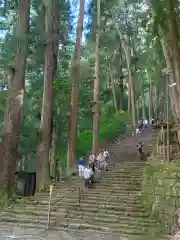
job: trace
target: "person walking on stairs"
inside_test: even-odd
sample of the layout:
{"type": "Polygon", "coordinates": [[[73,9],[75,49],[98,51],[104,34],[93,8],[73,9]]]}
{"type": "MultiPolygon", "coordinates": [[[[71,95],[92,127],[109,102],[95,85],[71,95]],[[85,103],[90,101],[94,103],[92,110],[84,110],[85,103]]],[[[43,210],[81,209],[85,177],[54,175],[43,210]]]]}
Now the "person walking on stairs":
{"type": "Polygon", "coordinates": [[[89,166],[92,171],[93,175],[92,173],[91,182],[93,183],[95,172],[95,158],[96,160],[95,154],[91,153],[89,153],[89,159],[88,157],[89,166]]]}
{"type": "Polygon", "coordinates": [[[84,183],[86,188],[88,188],[89,184],[91,184],[92,180],[93,173],[91,168],[89,166],[85,166],[84,171],[84,183]]]}
{"type": "Polygon", "coordinates": [[[143,148],[143,144],[144,143],[140,142],[137,144],[137,148],[138,154],[141,160],[143,160],[144,156],[143,148]]]}
{"type": "Polygon", "coordinates": [[[101,150],[97,156],[97,158],[96,158],[99,168],[99,169],[103,169],[104,165],[104,160],[103,151],[101,150]]]}
{"type": "Polygon", "coordinates": [[[96,160],[95,154],[91,153],[89,153],[88,162],[90,167],[91,167],[94,173],[95,170],[95,158],[96,160]]]}
{"type": "Polygon", "coordinates": [[[84,165],[85,165],[84,157],[81,157],[78,162],[78,167],[79,177],[81,177],[82,178],[84,174],[84,167],[85,169],[84,165]]]}
{"type": "Polygon", "coordinates": [[[105,149],[103,153],[104,161],[104,168],[107,172],[108,170],[108,159],[110,155],[108,151],[105,149]]]}

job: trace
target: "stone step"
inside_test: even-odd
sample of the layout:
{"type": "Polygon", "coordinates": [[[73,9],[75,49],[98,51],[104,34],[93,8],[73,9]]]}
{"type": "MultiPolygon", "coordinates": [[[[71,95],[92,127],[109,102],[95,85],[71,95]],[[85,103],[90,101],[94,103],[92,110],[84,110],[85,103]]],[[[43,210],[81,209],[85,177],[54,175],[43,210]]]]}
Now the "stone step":
{"type": "Polygon", "coordinates": [[[105,176],[106,175],[108,176],[109,174],[113,175],[120,174],[132,174],[129,176],[137,176],[142,175],[142,170],[145,168],[134,170],[135,169],[130,169],[122,167],[118,169],[117,168],[113,169],[109,169],[109,167],[107,172],[105,172],[105,176]]]}
{"type": "MultiPolygon", "coordinates": [[[[107,202],[99,201],[95,202],[97,201],[85,200],[81,200],[80,206],[83,208],[84,207],[86,207],[86,209],[97,208],[95,209],[100,208],[115,209],[119,211],[123,211],[121,210],[127,211],[135,208],[136,209],[139,211],[143,212],[144,210],[141,204],[135,204],[137,205],[130,203],[123,202],[125,203],[119,202],[119,204],[117,200],[117,202],[112,202],[111,200],[108,204],[108,200],[107,202]]],[[[72,201],[62,202],[55,206],[62,207],[66,207],[71,206],[75,208],[79,207],[79,205],[78,200],[76,201],[72,201]]],[[[24,212],[26,209],[26,207],[20,207],[20,210],[21,208],[24,212]]],[[[36,207],[33,209],[38,209],[38,207],[36,207]]],[[[8,209],[8,213],[10,210],[11,209],[8,209]]],[[[12,206],[11,211],[13,208],[12,206]]],[[[29,208],[28,206],[27,209],[29,208]]],[[[45,207],[44,209],[46,209],[45,207]]],[[[53,207],[52,209],[54,209],[53,207]]]]}
{"type": "MultiPolygon", "coordinates": [[[[89,212],[85,213],[84,212],[74,211],[75,212],[71,212],[66,215],[65,216],[62,212],[52,213],[50,215],[50,222],[60,222],[65,221],[67,222],[72,220],[73,219],[77,219],[85,221],[94,222],[99,222],[103,225],[104,223],[105,225],[109,224],[128,225],[130,221],[132,221],[131,226],[135,225],[135,226],[139,225],[140,226],[154,226],[158,223],[154,221],[144,221],[143,219],[139,218],[134,218],[126,216],[117,218],[118,217],[114,218],[114,216],[109,217],[111,216],[108,215],[105,217],[99,215],[95,215],[89,212]]],[[[1,219],[5,220],[3,221],[13,222],[16,217],[16,221],[24,222],[28,221],[26,222],[40,221],[40,223],[44,223],[44,221],[47,221],[47,213],[42,215],[29,214],[24,214],[24,212],[19,213],[18,216],[18,220],[17,219],[17,215],[12,212],[7,215],[1,216],[0,220],[1,219]]]]}
{"type": "MultiPolygon", "coordinates": [[[[115,196],[117,197],[113,197],[109,200],[115,204],[123,204],[132,205],[134,204],[141,205],[141,204],[140,200],[136,199],[132,199],[130,196],[129,198],[124,196],[123,197],[119,197],[115,196]]],[[[100,204],[109,202],[108,201],[107,199],[105,202],[105,198],[102,196],[100,197],[96,195],[95,196],[83,195],[82,196],[80,201],[86,203],[88,202],[91,205],[99,203],[100,204]]],[[[48,208],[48,201],[47,204],[40,204],[42,203],[36,204],[27,204],[23,202],[22,203],[18,205],[14,204],[10,205],[12,206],[8,208],[8,212],[9,211],[14,208],[18,207],[22,209],[30,208],[33,209],[43,208],[44,209],[48,208]]],[[[51,204],[51,208],[53,208],[56,206],[61,206],[61,203],[64,204],[68,202],[69,203],[76,204],[79,202],[79,198],[78,196],[74,196],[74,197],[67,199],[62,200],[56,203],[56,205],[51,204]]]]}
{"type": "Polygon", "coordinates": [[[141,190],[142,183],[138,182],[134,179],[135,180],[131,179],[133,180],[127,179],[129,180],[123,180],[123,179],[119,181],[120,180],[114,179],[116,180],[110,180],[104,179],[102,180],[100,181],[102,182],[96,182],[95,180],[95,184],[94,184],[91,189],[101,187],[109,187],[105,189],[107,189],[107,191],[111,189],[110,188],[114,187],[113,186],[113,185],[117,185],[120,188],[131,187],[138,188],[136,189],[141,190]]]}
{"type": "Polygon", "coordinates": [[[141,177],[139,173],[138,176],[131,175],[130,173],[125,174],[123,173],[116,173],[115,175],[113,174],[103,176],[100,178],[100,182],[102,179],[112,180],[111,181],[115,179],[120,180],[118,181],[122,181],[124,179],[130,180],[135,179],[137,181],[141,181],[143,177],[142,175],[141,177]]]}
{"type": "MultiPolygon", "coordinates": [[[[88,232],[91,237],[91,235],[92,232],[96,232],[104,235],[104,233],[111,236],[112,239],[119,240],[140,240],[140,238],[138,235],[128,234],[123,233],[123,231],[119,236],[119,233],[112,233],[109,228],[109,231],[106,230],[108,230],[107,228],[103,228],[97,231],[95,230],[91,230],[89,229],[83,228],[82,230],[74,228],[75,229],[71,229],[71,233],[75,233],[76,236],[77,231],[79,236],[79,232],[82,232],[83,234],[84,230],[85,229],[87,233],[88,232]]],[[[37,224],[39,225],[32,223],[17,223],[16,226],[26,229],[29,228],[27,229],[37,230],[42,229],[42,230],[46,228],[46,226],[45,225],[37,224]]],[[[68,232],[68,229],[63,227],[58,226],[54,226],[53,229],[58,231],[62,231],[67,230],[68,232]]],[[[164,240],[171,239],[167,236],[162,236],[159,238],[158,236],[158,240],[164,240]]],[[[9,227],[10,227],[14,226],[14,223],[7,223],[9,227]]],[[[154,234],[151,239],[149,235],[148,234],[148,239],[152,240],[152,239],[154,240],[154,234]]],[[[144,238],[147,238],[146,234],[144,238]]],[[[84,225],[83,227],[85,227],[84,225]]],[[[89,228],[89,225],[88,226],[89,228]]]]}
{"type": "MultiPolygon", "coordinates": [[[[3,216],[1,216],[0,219],[1,222],[14,223],[18,225],[20,223],[22,223],[27,224],[27,228],[29,224],[36,224],[36,226],[38,229],[40,224],[41,225],[45,227],[47,224],[47,219],[44,218],[44,215],[43,218],[42,218],[38,216],[38,218],[36,218],[25,215],[25,216],[23,219],[22,216],[17,221],[17,217],[15,215],[11,214],[3,216]]],[[[53,221],[54,221],[56,220],[51,218],[51,223],[50,221],[51,225],[53,221]]]]}
{"type": "Polygon", "coordinates": [[[101,218],[97,216],[86,216],[86,215],[82,218],[80,215],[79,217],[75,216],[75,219],[83,219],[84,222],[94,223],[99,224],[100,222],[101,226],[106,226],[110,227],[112,225],[116,225],[120,227],[129,227],[130,224],[132,229],[133,228],[153,227],[157,226],[157,222],[150,222],[152,221],[146,222],[139,221],[129,222],[133,219],[130,218],[130,219],[112,219],[105,217],[107,218],[101,218]]]}
{"type": "MultiPolygon", "coordinates": [[[[42,231],[46,229],[47,223],[45,224],[38,224],[38,225],[35,223],[29,223],[19,222],[15,221],[17,222],[5,222],[6,225],[9,226],[10,230],[12,227],[19,227],[25,229],[31,230],[33,231],[42,230],[42,231]]],[[[4,240],[3,238],[2,240],[4,240]]]]}
{"type": "Polygon", "coordinates": [[[127,173],[121,172],[113,173],[112,175],[108,170],[108,174],[107,174],[101,177],[104,178],[110,179],[117,178],[122,179],[120,178],[134,179],[141,180],[143,176],[141,175],[143,174],[137,173],[139,174],[135,175],[131,173],[125,172],[127,173]]]}
{"type": "Polygon", "coordinates": [[[117,183],[119,182],[114,182],[111,184],[109,184],[105,182],[103,183],[94,185],[93,187],[92,185],[92,190],[93,188],[99,191],[100,192],[104,192],[108,193],[115,192],[115,193],[120,191],[122,194],[122,192],[126,192],[128,190],[132,190],[134,192],[138,192],[142,189],[141,186],[134,185],[132,186],[131,184],[125,185],[121,185],[117,183]]]}
{"type": "MultiPolygon", "coordinates": [[[[145,212],[145,209],[144,211],[143,206],[141,209],[141,205],[135,206],[137,205],[126,205],[128,204],[117,205],[117,203],[113,204],[113,203],[106,204],[106,203],[101,204],[93,203],[95,204],[90,204],[90,202],[86,201],[87,202],[82,202],[80,205],[81,208],[87,210],[92,210],[90,209],[97,211],[97,209],[101,208],[107,210],[112,210],[123,213],[124,212],[132,212],[130,211],[137,212],[145,212]]],[[[78,203],[66,202],[61,202],[60,204],[59,202],[59,207],[66,208],[71,208],[75,210],[79,208],[79,204],[78,203]]]]}
{"type": "MultiPolygon", "coordinates": [[[[132,234],[130,233],[137,234],[142,234],[142,229],[146,230],[146,227],[136,224],[138,223],[133,223],[129,224],[129,222],[125,223],[112,223],[108,222],[108,223],[100,221],[97,225],[95,220],[94,222],[92,217],[90,221],[88,218],[83,220],[79,218],[72,219],[68,219],[65,221],[51,217],[50,220],[50,225],[55,225],[57,229],[57,227],[68,227],[73,228],[84,229],[88,224],[89,228],[89,229],[98,230],[109,229],[111,233],[112,232],[125,233],[132,234]]],[[[18,221],[16,216],[11,214],[7,216],[1,217],[1,220],[5,222],[9,222],[18,224],[20,223],[35,224],[43,226],[43,225],[46,226],[47,222],[48,221],[44,219],[44,215],[43,217],[29,216],[21,214],[19,220],[18,218],[18,221]]]]}
{"type": "MultiPolygon", "coordinates": [[[[76,211],[80,211],[93,213],[97,213],[101,215],[107,214],[108,215],[115,215],[118,217],[122,215],[136,217],[140,217],[144,218],[149,216],[148,213],[147,213],[143,211],[136,211],[131,209],[131,211],[128,211],[123,208],[123,210],[118,210],[109,208],[99,207],[94,206],[88,208],[87,205],[83,205],[73,204],[75,205],[70,205],[64,206],[60,205],[55,207],[51,207],[51,212],[58,212],[56,211],[63,212],[65,215],[67,211],[72,211],[72,212],[76,211]]],[[[11,209],[13,211],[18,211],[19,208],[19,212],[23,211],[24,212],[29,211],[33,212],[37,212],[41,209],[41,211],[47,212],[48,210],[48,206],[47,208],[40,208],[38,207],[34,208],[34,206],[27,206],[23,208],[19,206],[12,208],[9,209],[9,212],[3,212],[0,214],[0,218],[3,214],[5,215],[11,213],[11,209]]]]}
{"type": "MultiPolygon", "coordinates": [[[[97,203],[96,202],[92,203],[89,201],[82,201],[80,204],[81,208],[86,207],[86,209],[91,209],[93,207],[100,208],[111,209],[115,209],[115,210],[124,212],[125,211],[136,211],[143,212],[145,211],[142,205],[134,205],[125,203],[120,205],[116,202],[117,203],[109,202],[110,203],[102,202],[101,204],[97,203]]],[[[61,202],[60,205],[62,207],[67,207],[71,206],[76,208],[79,207],[79,204],[74,202],[61,202]]]]}
{"type": "MultiPolygon", "coordinates": [[[[97,186],[93,189],[92,189],[91,193],[94,194],[96,194],[96,191],[99,195],[100,194],[104,196],[108,196],[113,194],[119,196],[123,196],[121,195],[128,196],[136,196],[141,192],[138,190],[133,190],[127,187],[122,189],[115,184],[113,184],[114,186],[113,185],[109,191],[106,191],[106,187],[103,187],[103,189],[100,185],[99,187],[97,186]]],[[[88,189],[84,189],[85,192],[88,189]]]]}
{"type": "MultiPolygon", "coordinates": [[[[126,192],[128,191],[119,192],[119,189],[114,189],[110,191],[112,192],[106,192],[105,190],[101,189],[101,191],[98,189],[93,189],[93,190],[88,192],[87,188],[86,190],[85,188],[86,192],[84,190],[81,195],[85,197],[90,195],[95,195],[96,197],[100,196],[105,198],[104,199],[110,198],[108,197],[116,194],[117,199],[118,198],[127,200],[127,201],[138,196],[138,191],[132,191],[126,192]]],[[[22,200],[20,199],[15,202],[15,204],[23,205],[26,204],[36,205],[38,204],[40,208],[42,204],[48,206],[49,200],[49,199],[48,195],[46,199],[42,198],[43,199],[37,199],[35,198],[31,200],[27,199],[26,200],[22,200]]],[[[74,198],[80,199],[79,198],[79,193],[77,192],[76,194],[65,197],[62,199],[57,198],[53,198],[54,201],[51,202],[52,206],[56,199],[56,202],[67,201],[67,199],[74,198]]]]}
{"type": "Polygon", "coordinates": [[[67,224],[66,222],[64,223],[62,222],[55,226],[54,225],[54,229],[58,229],[60,227],[61,230],[63,228],[61,227],[73,229],[78,229],[82,230],[84,229],[88,229],[92,230],[97,231],[111,232],[120,234],[121,237],[123,235],[121,234],[128,235],[130,238],[131,236],[132,235],[137,235],[138,237],[144,235],[145,233],[142,228],[143,227],[136,227],[132,228],[131,225],[132,224],[126,225],[119,225],[113,224],[108,227],[101,224],[96,224],[85,222],[79,222],[79,219],[74,219],[67,224]]]}
{"type": "MultiPolygon", "coordinates": [[[[130,197],[128,198],[124,196],[123,198],[121,197],[110,195],[111,197],[111,201],[116,202],[119,204],[121,203],[134,204],[141,204],[141,203],[140,199],[133,199],[130,197]]],[[[108,201],[104,198],[105,197],[99,194],[98,196],[97,194],[95,195],[90,195],[88,192],[86,196],[86,193],[83,193],[81,196],[81,201],[91,201],[92,203],[95,202],[103,202],[108,201]]],[[[75,201],[79,201],[79,196],[73,196],[66,201],[73,201],[71,202],[75,201]]],[[[65,201],[67,200],[62,200],[65,201]]]]}
{"type": "MultiPolygon", "coordinates": [[[[76,210],[71,210],[69,211],[69,215],[84,217],[88,217],[93,218],[95,217],[99,219],[103,219],[100,221],[121,221],[126,222],[130,221],[137,222],[142,222],[147,225],[150,222],[156,223],[156,221],[142,216],[130,216],[123,214],[118,214],[120,215],[113,214],[106,212],[94,212],[90,210],[85,212],[83,211],[79,208],[79,210],[75,211],[76,210]]],[[[20,217],[21,214],[23,214],[31,216],[41,216],[45,219],[47,217],[48,213],[48,209],[27,209],[13,208],[15,209],[11,209],[11,214],[13,214],[19,217],[20,217]]],[[[68,212],[68,209],[59,209],[53,210],[51,209],[50,213],[50,217],[60,217],[63,219],[68,212]]],[[[7,214],[5,211],[4,214],[7,214]]],[[[3,215],[3,213],[0,214],[3,215]]]]}
{"type": "Polygon", "coordinates": [[[110,170],[117,170],[126,169],[126,171],[129,171],[129,169],[131,170],[138,171],[138,172],[144,168],[144,167],[148,165],[148,163],[146,162],[141,163],[143,164],[139,164],[136,162],[131,162],[133,163],[125,164],[126,163],[116,164],[112,165],[108,163],[108,166],[110,170]]]}

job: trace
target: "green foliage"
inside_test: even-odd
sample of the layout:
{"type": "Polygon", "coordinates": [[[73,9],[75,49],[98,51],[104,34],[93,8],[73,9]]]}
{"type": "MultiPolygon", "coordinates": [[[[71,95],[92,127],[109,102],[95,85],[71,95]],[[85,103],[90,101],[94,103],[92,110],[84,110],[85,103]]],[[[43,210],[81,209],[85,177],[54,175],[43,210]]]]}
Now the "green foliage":
{"type": "Polygon", "coordinates": [[[141,199],[147,212],[151,215],[151,217],[161,222],[161,226],[165,232],[168,232],[170,227],[174,225],[175,216],[175,212],[180,206],[179,198],[180,184],[180,178],[179,180],[180,172],[180,168],[177,163],[177,160],[169,164],[168,163],[162,164],[158,163],[154,161],[149,164],[145,169],[143,179],[143,188],[141,196],[141,199]]]}
{"type": "MultiPolygon", "coordinates": [[[[126,125],[128,121],[128,117],[127,113],[121,113],[117,115],[113,115],[108,117],[104,117],[100,120],[99,137],[100,144],[105,144],[112,141],[126,131],[126,125]]],[[[80,134],[77,138],[77,156],[85,156],[89,150],[90,151],[92,148],[92,142],[93,138],[92,134],[92,130],[87,130],[80,133],[80,134]]]]}

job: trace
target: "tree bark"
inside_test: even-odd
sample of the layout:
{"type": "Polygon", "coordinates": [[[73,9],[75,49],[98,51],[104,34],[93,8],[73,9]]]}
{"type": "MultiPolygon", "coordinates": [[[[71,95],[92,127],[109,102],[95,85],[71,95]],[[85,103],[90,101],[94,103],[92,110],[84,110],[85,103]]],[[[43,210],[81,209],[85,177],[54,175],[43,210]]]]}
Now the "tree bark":
{"type": "Polygon", "coordinates": [[[123,79],[121,79],[120,82],[119,86],[120,90],[119,103],[119,108],[122,113],[124,110],[124,88],[123,79]]]}
{"type": "MultiPolygon", "coordinates": [[[[167,8],[166,12],[168,31],[164,32],[159,23],[158,27],[158,31],[160,35],[160,39],[166,62],[167,68],[172,69],[172,73],[170,75],[170,82],[173,83],[174,81],[177,83],[177,87],[173,88],[171,88],[170,92],[170,96],[173,113],[174,116],[177,116],[175,120],[180,119],[179,116],[179,105],[180,83],[180,52],[178,44],[178,39],[179,41],[178,34],[177,21],[175,8],[176,4],[176,0],[168,0],[167,3],[167,8]]],[[[148,0],[151,5],[152,10],[152,14],[157,16],[156,8],[153,4],[152,0],[148,0]]]]}
{"type": "MultiPolygon", "coordinates": [[[[180,117],[178,99],[178,95],[176,87],[172,87],[169,92],[170,94],[170,98],[172,109],[173,115],[175,118],[175,122],[180,121],[180,117]]],[[[166,63],[166,65],[168,69],[172,69],[172,73],[170,73],[169,79],[171,84],[173,83],[175,78],[175,74],[173,70],[172,62],[170,58],[168,50],[168,46],[166,45],[165,41],[161,36],[160,42],[161,40],[161,44],[163,51],[166,63]]]]}
{"type": "Polygon", "coordinates": [[[131,98],[130,97],[131,101],[131,106],[132,120],[132,124],[134,128],[136,125],[136,118],[135,103],[135,96],[133,84],[133,76],[130,63],[130,59],[128,57],[127,62],[128,71],[129,79],[129,83],[131,98]]]}
{"type": "Polygon", "coordinates": [[[7,197],[11,197],[13,190],[13,186],[16,168],[16,161],[18,153],[19,133],[20,129],[21,115],[24,99],[25,78],[25,74],[27,55],[27,43],[29,28],[29,20],[30,4],[30,0],[18,0],[18,17],[16,33],[17,41],[14,63],[12,68],[12,72],[11,85],[9,90],[9,94],[6,106],[5,116],[4,123],[4,127],[2,139],[0,162],[1,175],[0,178],[0,198],[2,202],[6,201],[7,197]]]}
{"type": "Polygon", "coordinates": [[[112,92],[114,104],[114,106],[116,114],[118,113],[117,99],[116,96],[115,88],[114,79],[112,73],[110,65],[109,67],[109,75],[111,80],[112,92]]]}
{"type": "Polygon", "coordinates": [[[132,113],[131,112],[131,107],[132,109],[131,104],[131,90],[129,84],[128,87],[128,114],[132,113]]]}
{"type": "Polygon", "coordinates": [[[132,124],[134,128],[136,125],[136,113],[135,96],[135,87],[134,87],[135,85],[133,81],[133,72],[131,66],[131,51],[128,46],[124,46],[124,50],[126,58],[128,73],[129,83],[128,81],[129,87],[128,85],[129,90],[129,94],[130,94],[129,100],[131,101],[131,105],[128,107],[131,107],[132,120],[132,124]]]}
{"type": "Polygon", "coordinates": [[[140,118],[139,107],[139,99],[137,99],[136,104],[137,111],[136,109],[137,113],[137,122],[140,118]]]}
{"type": "Polygon", "coordinates": [[[178,91],[180,94],[180,50],[178,44],[179,40],[177,22],[176,13],[175,9],[176,1],[174,0],[168,0],[167,3],[168,6],[167,11],[168,22],[169,32],[167,36],[170,48],[171,48],[172,60],[173,65],[174,69],[175,77],[177,84],[178,91]]]}
{"type": "Polygon", "coordinates": [[[130,110],[131,108],[132,120],[132,124],[134,128],[136,125],[136,113],[135,96],[135,85],[133,81],[133,72],[131,64],[131,51],[132,49],[130,47],[130,40],[128,36],[126,40],[123,40],[123,38],[118,25],[116,22],[115,25],[116,29],[121,41],[122,41],[122,47],[124,51],[125,56],[127,64],[129,82],[128,91],[128,111],[130,114],[130,110]]]}
{"type": "Polygon", "coordinates": [[[124,110],[124,85],[123,78],[122,67],[120,67],[120,74],[119,89],[119,96],[120,94],[119,99],[119,108],[120,112],[123,112],[124,110]]]}
{"type": "Polygon", "coordinates": [[[50,166],[49,155],[51,147],[52,133],[53,128],[52,119],[53,98],[52,95],[52,85],[57,66],[58,46],[59,41],[56,39],[52,41],[48,41],[49,36],[53,36],[59,34],[59,11],[57,11],[59,4],[58,0],[54,0],[46,3],[45,8],[45,32],[46,40],[45,38],[46,44],[45,54],[44,77],[44,81],[43,98],[41,114],[41,120],[39,134],[39,141],[37,149],[37,155],[36,178],[36,191],[39,192],[46,188],[50,181],[50,166]]]}
{"type": "Polygon", "coordinates": [[[54,180],[56,177],[56,162],[54,156],[55,152],[55,148],[56,138],[55,129],[53,129],[52,134],[51,145],[49,153],[50,169],[50,178],[51,176],[54,180]]]}
{"type": "Polygon", "coordinates": [[[85,0],[80,0],[80,4],[79,11],[77,26],[76,31],[76,43],[75,47],[73,60],[72,63],[70,76],[72,81],[71,103],[70,115],[69,130],[69,146],[67,155],[68,157],[68,162],[67,166],[71,169],[74,165],[75,167],[76,159],[76,150],[77,120],[77,113],[78,99],[78,95],[80,76],[80,66],[81,50],[82,34],[83,30],[84,12],[85,4],[85,0]]]}
{"type": "Polygon", "coordinates": [[[149,112],[148,110],[149,114],[148,113],[149,116],[149,120],[152,119],[152,87],[151,78],[150,80],[149,76],[147,72],[148,83],[149,82],[148,97],[149,103],[148,104],[148,108],[149,112]]]}
{"type": "Polygon", "coordinates": [[[154,104],[154,110],[155,118],[159,117],[158,116],[158,106],[157,108],[158,104],[158,100],[157,95],[158,97],[157,91],[157,87],[155,84],[154,89],[154,101],[153,106],[154,104]]]}
{"type": "Polygon", "coordinates": [[[94,97],[93,122],[93,152],[96,153],[97,153],[99,145],[98,142],[99,120],[100,113],[99,94],[99,87],[100,83],[99,76],[99,56],[100,32],[100,21],[101,11],[100,7],[101,3],[101,0],[97,0],[97,24],[96,43],[96,58],[95,65],[94,84],[94,97]]]}
{"type": "Polygon", "coordinates": [[[145,99],[144,95],[144,91],[142,90],[141,100],[142,106],[142,115],[144,119],[146,118],[146,114],[145,105],[145,101],[144,97],[145,99]]]}

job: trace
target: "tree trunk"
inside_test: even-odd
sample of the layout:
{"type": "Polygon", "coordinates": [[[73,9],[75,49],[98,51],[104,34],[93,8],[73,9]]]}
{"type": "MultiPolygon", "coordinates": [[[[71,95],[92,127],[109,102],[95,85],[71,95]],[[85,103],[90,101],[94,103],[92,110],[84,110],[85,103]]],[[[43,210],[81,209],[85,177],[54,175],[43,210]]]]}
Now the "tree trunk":
{"type": "Polygon", "coordinates": [[[149,120],[153,119],[152,118],[152,115],[151,106],[152,108],[151,103],[151,97],[150,88],[149,86],[148,95],[148,112],[149,120]]]}
{"type": "Polygon", "coordinates": [[[116,114],[118,113],[117,99],[116,96],[115,88],[114,79],[112,73],[110,65],[109,68],[109,74],[111,82],[112,90],[113,99],[114,103],[114,106],[116,114]]]}
{"type": "MultiPolygon", "coordinates": [[[[176,84],[177,82],[177,87],[173,88],[171,88],[170,93],[170,100],[175,99],[171,103],[172,105],[173,115],[176,115],[179,121],[179,103],[180,83],[180,52],[178,44],[178,39],[179,41],[178,34],[177,21],[175,8],[176,2],[175,0],[168,0],[167,3],[167,15],[168,31],[164,32],[159,23],[158,30],[158,31],[160,35],[160,39],[166,62],[167,68],[172,69],[172,73],[170,75],[170,82],[173,83],[175,79],[176,84]],[[165,35],[166,37],[163,36],[165,35]]],[[[158,16],[156,9],[153,4],[152,0],[148,1],[150,2],[152,9],[152,14],[158,16]]]]}
{"type": "Polygon", "coordinates": [[[2,201],[2,205],[7,198],[12,195],[14,179],[15,175],[16,167],[16,160],[18,153],[19,133],[20,129],[21,115],[24,99],[25,78],[25,74],[27,54],[27,43],[29,28],[29,20],[30,4],[30,0],[18,0],[18,17],[16,33],[17,41],[15,57],[13,65],[12,70],[11,86],[9,90],[9,94],[6,106],[3,135],[2,137],[0,169],[1,169],[0,186],[1,191],[0,194],[0,198],[2,201]]]}
{"type": "MultiPolygon", "coordinates": [[[[179,104],[178,105],[179,100],[178,96],[177,89],[176,87],[172,87],[169,92],[170,94],[170,99],[172,108],[173,116],[175,116],[175,120],[177,123],[177,118],[180,122],[179,104]]],[[[163,38],[161,38],[161,43],[165,59],[167,68],[170,69],[174,68],[172,67],[172,63],[168,52],[167,46],[163,38]]],[[[174,71],[173,70],[171,74],[170,72],[170,78],[169,76],[170,83],[171,85],[174,81],[175,77],[174,71]]]]}
{"type": "MultiPolygon", "coordinates": [[[[131,64],[131,50],[129,46],[125,43],[122,43],[122,45],[124,49],[124,51],[126,58],[128,72],[128,76],[129,80],[128,78],[129,82],[128,80],[129,87],[128,85],[129,88],[130,98],[129,100],[131,100],[131,106],[132,122],[133,127],[137,126],[136,125],[136,112],[135,95],[135,85],[133,81],[133,72],[131,64]]],[[[130,42],[128,38],[127,42],[130,42]]]]}
{"type": "Polygon", "coordinates": [[[117,23],[115,21],[115,26],[118,34],[122,43],[122,48],[123,48],[126,59],[128,71],[128,76],[129,80],[128,85],[128,113],[132,112],[132,124],[135,128],[136,124],[136,114],[135,97],[135,85],[133,81],[133,73],[131,63],[131,50],[129,46],[130,44],[130,40],[128,36],[126,37],[129,39],[125,40],[127,41],[123,40],[121,32],[117,23]]]}
{"type": "Polygon", "coordinates": [[[123,77],[122,68],[120,68],[120,75],[119,90],[120,88],[119,95],[120,93],[119,100],[119,108],[120,112],[123,112],[124,110],[124,86],[123,77]]]}
{"type": "Polygon", "coordinates": [[[122,80],[121,78],[119,87],[120,89],[119,104],[120,113],[121,112],[125,111],[124,110],[124,89],[123,78],[122,80]]]}
{"type": "Polygon", "coordinates": [[[54,156],[55,150],[56,136],[55,131],[53,128],[52,134],[51,145],[49,154],[50,166],[50,175],[54,180],[56,176],[55,177],[56,171],[56,162],[54,156]]]}
{"type": "Polygon", "coordinates": [[[154,89],[154,113],[156,118],[158,118],[158,94],[157,87],[155,84],[154,89]]]}
{"type": "Polygon", "coordinates": [[[144,96],[144,92],[142,91],[141,101],[142,105],[142,115],[145,120],[146,117],[145,104],[144,96]]]}
{"type": "Polygon", "coordinates": [[[128,85],[128,114],[132,113],[131,112],[131,90],[129,84],[128,85]]]}
{"type": "Polygon", "coordinates": [[[39,141],[37,149],[37,156],[36,179],[36,191],[39,192],[45,189],[48,184],[49,184],[50,180],[50,169],[49,154],[51,146],[52,134],[53,127],[52,118],[53,99],[52,96],[52,85],[57,66],[58,47],[59,41],[53,36],[57,36],[59,33],[59,11],[57,11],[59,4],[58,0],[54,0],[51,2],[50,0],[45,6],[45,32],[46,40],[45,38],[46,43],[45,56],[44,77],[44,81],[43,98],[41,114],[41,120],[39,134],[39,141]]]}
{"type": "Polygon", "coordinates": [[[70,115],[69,130],[69,139],[68,158],[68,167],[71,168],[75,166],[76,162],[76,148],[77,122],[77,113],[78,99],[78,95],[80,76],[80,68],[81,48],[82,36],[83,28],[84,14],[85,0],[80,0],[79,12],[77,25],[76,32],[76,44],[75,46],[74,55],[72,63],[70,76],[72,81],[71,103],[70,115]]]}
{"type": "Polygon", "coordinates": [[[136,102],[136,106],[137,110],[136,109],[137,113],[137,122],[140,118],[139,107],[139,98],[136,102]]]}
{"type": "MultiPolygon", "coordinates": [[[[120,67],[119,72],[120,77],[119,84],[119,108],[120,112],[123,112],[124,110],[124,82],[123,78],[122,63],[122,57],[120,57],[120,65],[119,63],[120,67]]],[[[120,50],[122,46],[120,44],[120,50]]],[[[121,51],[119,51],[120,53],[121,55],[121,51]]]]}
{"type": "Polygon", "coordinates": [[[171,49],[172,59],[174,69],[175,77],[177,84],[178,91],[180,94],[180,52],[178,44],[179,40],[177,23],[176,12],[175,10],[176,0],[168,0],[167,3],[168,8],[167,9],[168,23],[169,30],[168,37],[168,41],[171,49]]]}
{"type": "Polygon", "coordinates": [[[94,100],[93,119],[93,152],[96,153],[97,153],[99,145],[98,143],[98,139],[99,121],[100,112],[99,95],[99,84],[100,86],[99,77],[99,52],[100,28],[100,21],[101,11],[100,7],[101,3],[101,0],[97,0],[97,24],[96,43],[96,58],[95,65],[94,84],[94,100]]]}
{"type": "Polygon", "coordinates": [[[128,61],[127,65],[128,69],[129,83],[131,98],[131,108],[132,120],[132,124],[134,128],[136,125],[136,120],[135,105],[135,97],[133,83],[133,76],[130,63],[130,59],[128,57],[127,61],[128,61]]]}

